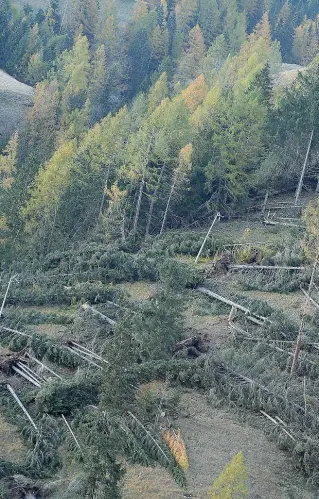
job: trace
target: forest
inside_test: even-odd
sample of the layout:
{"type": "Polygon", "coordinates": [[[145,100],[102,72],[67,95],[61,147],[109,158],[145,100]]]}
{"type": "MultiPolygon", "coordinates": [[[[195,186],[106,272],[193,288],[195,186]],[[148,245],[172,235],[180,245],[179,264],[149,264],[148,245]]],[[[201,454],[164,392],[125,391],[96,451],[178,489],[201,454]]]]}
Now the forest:
{"type": "MultiPolygon", "coordinates": [[[[166,468],[185,494],[189,489],[187,441],[176,422],[181,414],[179,397],[185,401],[186,393],[201,393],[211,406],[240,412],[242,418],[264,417],[267,436],[289,455],[296,467],[290,483],[266,499],[309,497],[297,480],[306,480],[312,492],[318,488],[318,348],[316,332],[319,322],[319,201],[319,0],[53,0],[29,3],[0,0],[0,70],[34,89],[33,99],[13,134],[0,133],[0,425],[13,425],[23,450],[23,460],[0,455],[0,498],[30,497],[60,499],[136,498],[125,486],[132,466],[166,468]],[[214,337],[217,318],[222,324],[214,337]]],[[[245,450],[238,447],[229,466],[216,469],[198,496],[159,495],[151,497],[249,498],[250,462],[247,473],[245,450]]]]}

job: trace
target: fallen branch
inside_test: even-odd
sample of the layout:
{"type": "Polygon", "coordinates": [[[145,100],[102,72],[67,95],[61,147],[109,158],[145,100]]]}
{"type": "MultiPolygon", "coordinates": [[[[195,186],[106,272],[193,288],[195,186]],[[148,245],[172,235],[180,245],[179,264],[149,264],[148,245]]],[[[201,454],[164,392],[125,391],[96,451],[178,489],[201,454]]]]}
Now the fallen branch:
{"type": "Polygon", "coordinates": [[[35,429],[38,430],[38,429],[32,418],[16,394],[13,388],[8,383],[7,388],[14,398],[25,414],[35,429]]]}

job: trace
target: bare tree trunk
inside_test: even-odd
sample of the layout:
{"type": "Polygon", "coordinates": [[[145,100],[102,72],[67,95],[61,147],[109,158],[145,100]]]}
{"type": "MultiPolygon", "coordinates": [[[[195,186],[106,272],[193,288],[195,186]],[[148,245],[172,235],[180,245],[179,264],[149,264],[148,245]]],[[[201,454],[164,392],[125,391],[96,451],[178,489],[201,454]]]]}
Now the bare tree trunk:
{"type": "Polygon", "coordinates": [[[12,385],[7,384],[7,388],[23,411],[35,429],[36,431],[37,429],[37,427],[32,418],[20,400],[14,390],[11,386],[12,385]]]}
{"type": "Polygon", "coordinates": [[[137,231],[137,228],[140,212],[142,197],[145,183],[146,173],[149,157],[152,142],[153,136],[153,134],[151,134],[146,153],[144,159],[143,174],[142,179],[140,185],[137,203],[133,226],[132,234],[135,235],[137,231]]]}
{"type": "Polygon", "coordinates": [[[217,220],[220,220],[221,214],[218,212],[215,217],[208,231],[200,249],[197,255],[194,263],[197,264],[199,258],[202,252],[208,238],[217,220]]]}
{"type": "Polygon", "coordinates": [[[262,208],[262,215],[264,215],[266,210],[266,207],[269,195],[269,190],[267,189],[264,200],[262,208]]]}
{"type": "Polygon", "coordinates": [[[135,235],[137,230],[137,226],[139,218],[140,211],[142,198],[145,182],[145,174],[146,172],[144,168],[143,176],[142,181],[141,179],[138,197],[136,210],[133,225],[133,232],[132,230],[133,235],[135,235]]]}
{"type": "Polygon", "coordinates": [[[109,165],[107,172],[104,184],[104,187],[101,201],[98,218],[98,222],[100,220],[102,216],[104,203],[106,194],[107,186],[108,186],[108,182],[110,170],[110,166],[109,165]]]}
{"type": "Polygon", "coordinates": [[[167,165],[163,164],[161,169],[157,184],[151,200],[150,207],[148,215],[146,230],[146,236],[150,235],[149,234],[151,223],[153,211],[157,196],[161,182],[163,176],[164,170],[166,166],[167,165]]]}
{"type": "Polygon", "coordinates": [[[313,138],[314,132],[314,130],[312,130],[310,138],[306,155],[304,163],[299,182],[296,192],[295,199],[295,205],[297,205],[302,188],[303,184],[304,177],[305,173],[311,146],[313,138]]]}
{"type": "Polygon", "coordinates": [[[160,236],[162,234],[165,226],[168,212],[171,200],[175,189],[176,182],[176,178],[175,176],[170,192],[169,197],[167,202],[165,211],[164,215],[160,232],[160,236]]]}
{"type": "Polygon", "coordinates": [[[302,318],[300,325],[300,326],[297,339],[296,347],[294,355],[293,360],[291,367],[290,375],[293,375],[296,369],[299,358],[300,353],[301,349],[302,341],[302,335],[304,324],[304,319],[302,318]]]}

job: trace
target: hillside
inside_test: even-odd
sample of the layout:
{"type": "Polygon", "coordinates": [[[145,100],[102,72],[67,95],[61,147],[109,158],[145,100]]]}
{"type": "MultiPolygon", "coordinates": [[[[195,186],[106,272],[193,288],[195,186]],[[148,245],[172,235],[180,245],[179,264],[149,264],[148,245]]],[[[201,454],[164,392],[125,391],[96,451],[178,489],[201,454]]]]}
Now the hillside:
{"type": "Polygon", "coordinates": [[[18,81],[7,74],[4,71],[0,70],[0,141],[2,144],[6,142],[11,134],[18,128],[20,127],[27,109],[33,105],[34,94],[34,90],[33,88],[18,81]]]}
{"type": "Polygon", "coordinates": [[[319,44],[318,3],[304,0],[107,0],[52,0],[25,7],[22,1],[0,1],[0,243],[0,440],[0,499],[205,499],[309,499],[319,494],[319,342],[319,133],[319,44]]]}
{"type": "MultiPolygon", "coordinates": [[[[97,396],[94,387],[114,355],[125,361],[127,345],[119,353],[116,334],[121,335],[121,322],[150,347],[152,326],[156,336],[166,320],[171,334],[177,325],[169,316],[173,312],[182,326],[181,341],[194,337],[196,346],[174,349],[173,357],[159,362],[145,362],[137,372],[140,387],[134,396],[136,413],[150,431],[154,417],[159,428],[181,429],[189,460],[186,490],[180,489],[168,472],[158,467],[148,470],[129,461],[123,491],[123,498],[161,499],[191,497],[202,499],[211,483],[235,454],[243,450],[248,473],[249,498],[276,499],[311,499],[316,489],[306,485],[301,470],[315,483],[316,458],[316,441],[305,443],[305,438],[311,437],[317,403],[317,350],[307,347],[316,341],[317,316],[313,305],[307,304],[304,344],[295,377],[289,382],[290,361],[298,329],[298,320],[306,299],[298,287],[309,280],[309,267],[300,272],[284,270],[300,258],[296,236],[302,237],[303,229],[268,226],[263,224],[257,205],[255,214],[217,225],[207,242],[199,265],[195,268],[192,263],[205,235],[202,230],[169,232],[151,241],[137,252],[117,252],[114,247],[92,243],[70,251],[49,254],[32,276],[25,265],[20,268],[7,296],[1,328],[1,387],[9,382],[44,432],[56,431],[57,441],[34,452],[32,460],[42,462],[42,452],[51,457],[46,466],[52,466],[57,451],[63,460],[49,480],[35,474],[26,482],[3,480],[4,486],[11,486],[26,493],[32,487],[42,497],[70,499],[79,496],[84,478],[80,459],[61,417],[62,413],[71,424],[80,448],[91,452],[84,430],[77,422],[79,411],[90,418],[96,414],[97,396]],[[200,285],[251,309],[251,317],[239,310],[230,320],[230,307],[200,293],[200,285]],[[170,285],[159,282],[155,271],[162,266],[176,276],[174,281],[164,272],[162,279],[169,279],[170,285]],[[293,411],[304,404],[303,383],[307,391],[307,416],[293,411]],[[176,284],[184,271],[192,280],[186,289],[176,284]],[[262,255],[270,266],[265,270],[257,269],[262,255]],[[247,269],[240,271],[231,269],[232,264],[246,264],[247,269]],[[258,393],[246,383],[250,379],[260,387],[258,393]],[[237,386],[236,377],[244,376],[237,386]],[[83,307],[88,301],[94,308],[83,307]],[[277,271],[275,264],[284,268],[277,271]]],[[[0,455],[5,467],[14,466],[23,474],[28,458],[28,443],[16,430],[27,423],[18,406],[13,406],[2,389],[1,411],[5,419],[0,426],[0,433],[12,435],[0,455]]],[[[270,198],[266,209],[271,220],[279,220],[283,214],[271,207],[283,205],[282,211],[294,210],[293,198],[270,198]]],[[[6,288],[9,274],[2,273],[2,294],[6,288]]],[[[310,200],[307,194],[300,199],[304,207],[310,200]]],[[[105,379],[104,389],[112,389],[105,379]]]]}

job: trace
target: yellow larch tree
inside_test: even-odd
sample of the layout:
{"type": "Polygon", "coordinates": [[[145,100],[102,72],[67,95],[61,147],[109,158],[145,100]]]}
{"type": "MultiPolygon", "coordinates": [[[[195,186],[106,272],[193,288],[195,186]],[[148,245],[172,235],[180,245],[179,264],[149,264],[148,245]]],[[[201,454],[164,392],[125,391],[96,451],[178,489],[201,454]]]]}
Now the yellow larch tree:
{"type": "Polygon", "coordinates": [[[234,457],[217,479],[213,483],[212,487],[208,490],[208,494],[211,499],[248,499],[247,476],[247,469],[244,460],[243,452],[238,452],[234,457]]]}

